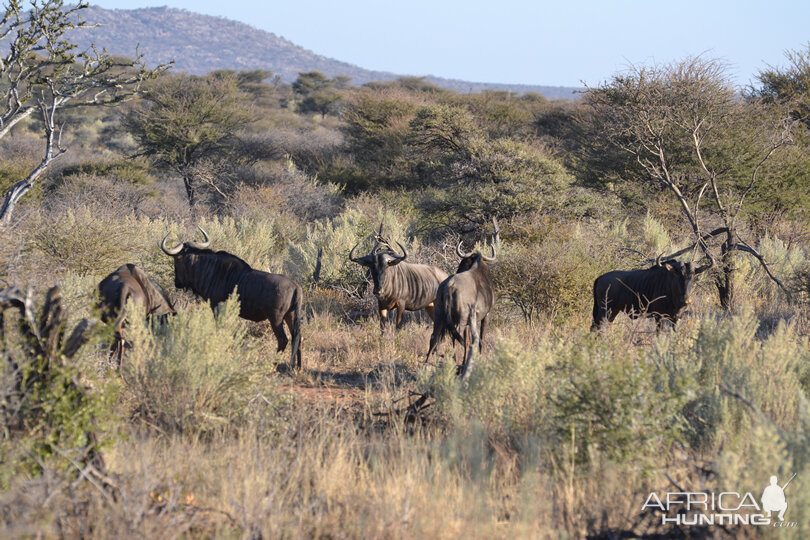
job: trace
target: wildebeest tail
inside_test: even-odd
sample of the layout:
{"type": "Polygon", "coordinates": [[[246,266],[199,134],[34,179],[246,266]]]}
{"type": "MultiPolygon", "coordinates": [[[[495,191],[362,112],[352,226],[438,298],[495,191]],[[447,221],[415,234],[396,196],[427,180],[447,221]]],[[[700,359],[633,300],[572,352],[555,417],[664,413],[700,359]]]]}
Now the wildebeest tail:
{"type": "Polygon", "coordinates": [[[292,339],[292,348],[291,365],[295,365],[299,368],[302,368],[301,336],[302,299],[302,290],[299,285],[295,290],[293,294],[292,305],[294,312],[293,325],[291,329],[292,339]]]}
{"type": "MultiPolygon", "coordinates": [[[[445,318],[444,323],[445,330],[449,332],[453,339],[463,344],[465,343],[452,319],[452,309],[461,309],[461,303],[457,297],[453,301],[445,304],[446,308],[444,311],[445,318]]],[[[460,314],[458,314],[458,320],[462,320],[460,314]]]]}
{"type": "Polygon", "coordinates": [[[119,314],[115,322],[115,326],[116,332],[120,332],[122,328],[126,315],[126,306],[127,302],[131,296],[131,293],[125,286],[122,290],[120,297],[119,314]]]}

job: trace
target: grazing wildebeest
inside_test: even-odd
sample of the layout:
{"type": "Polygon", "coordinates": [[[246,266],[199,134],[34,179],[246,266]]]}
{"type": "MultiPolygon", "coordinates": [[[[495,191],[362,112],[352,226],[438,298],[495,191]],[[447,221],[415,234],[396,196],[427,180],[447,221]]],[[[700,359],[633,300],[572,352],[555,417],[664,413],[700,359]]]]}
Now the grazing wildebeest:
{"type": "Polygon", "coordinates": [[[664,321],[669,321],[674,325],[685,307],[691,302],[691,293],[694,277],[710,268],[713,263],[712,259],[706,264],[695,269],[692,263],[682,263],[676,260],[667,260],[661,263],[659,258],[651,268],[625,271],[611,271],[600,276],[595,280],[593,288],[594,301],[592,330],[598,329],[605,321],[612,322],[619,313],[624,312],[634,319],[644,315],[654,316],[659,330],[664,321]]]}
{"type": "Polygon", "coordinates": [[[481,325],[472,333],[473,341],[478,341],[479,354],[482,350],[484,334],[488,321],[488,316],[495,300],[494,288],[487,263],[495,261],[496,255],[494,243],[491,247],[492,257],[483,256],[480,252],[462,253],[460,241],[456,247],[456,252],[461,259],[457,272],[441,283],[437,292],[433,332],[430,339],[427,361],[441,340],[449,333],[454,343],[458,340],[464,347],[464,359],[462,369],[462,374],[466,373],[467,365],[471,356],[467,342],[469,335],[468,327],[473,321],[481,325]]]}
{"type": "Polygon", "coordinates": [[[278,351],[284,351],[289,341],[282,326],[285,321],[290,331],[292,342],[291,364],[301,368],[302,362],[300,326],[303,295],[302,288],[286,276],[252,269],[248,263],[225,251],[214,252],[208,248],[210,240],[206,232],[199,227],[205,238],[202,243],[192,242],[181,243],[171,249],[166,246],[167,234],[160,245],[166,254],[174,258],[175,276],[175,287],[182,289],[188,289],[210,302],[212,308],[224,301],[236,290],[239,296],[241,318],[253,321],[269,320],[278,343],[278,351]]]}
{"type": "MultiPolygon", "coordinates": [[[[437,287],[449,276],[444,271],[434,266],[404,262],[408,254],[404,247],[397,242],[402,252],[402,256],[389,249],[377,249],[381,247],[391,247],[386,243],[376,245],[370,254],[358,258],[354,258],[354,253],[360,242],[350,250],[349,259],[368,268],[373,281],[373,293],[377,297],[381,326],[384,331],[388,310],[397,309],[396,328],[400,327],[405,311],[416,311],[424,309],[432,320],[437,287]]],[[[378,241],[382,238],[378,236],[378,241]]]]}
{"type": "Polygon", "coordinates": [[[152,281],[142,269],[133,264],[125,264],[104,278],[98,285],[99,298],[98,307],[101,312],[101,320],[106,323],[115,319],[115,341],[111,348],[113,354],[120,365],[122,359],[124,344],[122,332],[126,317],[125,310],[127,300],[131,299],[144,306],[147,317],[164,317],[169,314],[176,314],[175,310],[171,302],[161,287],[152,281]]]}

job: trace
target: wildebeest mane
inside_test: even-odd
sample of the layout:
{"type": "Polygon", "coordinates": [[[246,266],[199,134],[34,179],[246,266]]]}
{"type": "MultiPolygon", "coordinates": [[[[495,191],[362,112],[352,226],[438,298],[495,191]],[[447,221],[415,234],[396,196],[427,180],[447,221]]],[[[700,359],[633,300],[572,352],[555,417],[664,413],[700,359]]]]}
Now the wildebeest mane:
{"type": "Polygon", "coordinates": [[[190,280],[193,292],[215,303],[225,300],[233,291],[240,278],[247,272],[252,270],[251,266],[244,260],[226,251],[219,251],[215,252],[209,249],[202,249],[191,247],[186,247],[181,255],[187,259],[188,266],[194,268],[186,278],[190,280]]]}

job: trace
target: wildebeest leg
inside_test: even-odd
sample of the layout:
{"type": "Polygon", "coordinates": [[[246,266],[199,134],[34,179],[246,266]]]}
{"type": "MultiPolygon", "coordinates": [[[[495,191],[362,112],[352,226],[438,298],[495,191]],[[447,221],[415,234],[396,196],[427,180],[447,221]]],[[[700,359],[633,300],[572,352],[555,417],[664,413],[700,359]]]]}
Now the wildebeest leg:
{"type": "MultiPolygon", "coordinates": [[[[457,374],[462,374],[464,366],[465,366],[467,359],[468,352],[470,348],[469,341],[470,343],[470,326],[467,324],[465,324],[464,328],[462,348],[463,356],[462,355],[461,365],[457,365],[457,374]]],[[[454,346],[454,362],[456,361],[455,348],[454,346]]]]}
{"type": "Polygon", "coordinates": [[[594,297],[593,320],[591,328],[591,331],[599,330],[605,326],[607,322],[612,322],[619,312],[610,308],[608,304],[608,298],[607,294],[601,299],[595,292],[594,297]]]}
{"type": "Polygon", "coordinates": [[[425,311],[432,321],[434,321],[434,304],[432,303],[425,307],[425,311]]]}
{"type": "Polygon", "coordinates": [[[111,348],[111,357],[116,363],[118,368],[120,369],[122,364],[123,355],[125,343],[123,338],[120,332],[116,331],[115,334],[113,344],[111,348]]]}
{"type": "Polygon", "coordinates": [[[284,315],[284,320],[287,325],[288,329],[292,335],[293,330],[294,318],[294,313],[291,311],[284,315]]]}
{"type": "Polygon", "coordinates": [[[471,335],[471,342],[467,351],[465,351],[465,356],[459,373],[462,378],[466,378],[468,376],[472,366],[476,345],[478,345],[480,350],[480,337],[479,327],[476,314],[473,309],[473,311],[470,316],[468,330],[470,331],[465,330],[465,343],[467,334],[471,335]]]}
{"type": "Polygon", "coordinates": [[[484,334],[486,329],[488,325],[488,321],[489,313],[481,321],[480,326],[480,330],[478,338],[479,353],[482,353],[484,340],[484,334]]]}
{"type": "Polygon", "coordinates": [[[595,296],[594,300],[593,315],[592,313],[593,319],[591,327],[591,331],[598,330],[602,322],[604,316],[599,307],[599,300],[595,296]]]}
{"type": "Polygon", "coordinates": [[[396,317],[396,322],[395,329],[399,329],[401,326],[404,315],[405,309],[403,304],[398,304],[396,307],[397,312],[396,317]]]}
{"type": "Polygon", "coordinates": [[[284,331],[283,323],[285,319],[281,318],[283,319],[277,321],[271,320],[271,327],[276,337],[278,344],[277,352],[282,352],[285,350],[289,340],[284,331]]]}
{"type": "Polygon", "coordinates": [[[425,362],[428,363],[430,359],[431,354],[433,353],[437,346],[440,339],[440,334],[435,332],[431,335],[429,347],[425,362]]]}
{"type": "Polygon", "coordinates": [[[385,326],[387,318],[388,313],[388,309],[379,308],[379,315],[380,319],[381,331],[383,334],[385,331],[385,326]]]}

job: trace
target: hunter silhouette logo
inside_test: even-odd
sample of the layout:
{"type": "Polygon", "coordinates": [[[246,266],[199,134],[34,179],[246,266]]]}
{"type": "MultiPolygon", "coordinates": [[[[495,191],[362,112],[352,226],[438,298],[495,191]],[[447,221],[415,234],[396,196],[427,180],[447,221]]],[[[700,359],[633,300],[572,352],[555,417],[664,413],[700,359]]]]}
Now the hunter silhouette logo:
{"type": "Polygon", "coordinates": [[[788,506],[785,497],[784,490],[796,476],[795,472],[784,486],[779,487],[777,476],[770,476],[770,484],[764,490],[761,499],[763,512],[764,510],[770,518],[772,512],[778,512],[778,517],[780,521],[784,521],[784,513],[788,506]]]}
{"type": "Polygon", "coordinates": [[[702,491],[691,492],[685,491],[659,493],[651,491],[641,510],[655,509],[661,513],[661,525],[671,524],[679,526],[744,525],[781,527],[797,527],[797,522],[784,522],[784,515],[788,505],[784,491],[797,475],[793,475],[783,486],[779,485],[777,476],[771,476],[769,485],[765,487],[760,500],[761,506],[751,492],[724,491],[719,493],[702,491]],[[772,515],[773,511],[777,513],[776,520],[772,515]]]}

